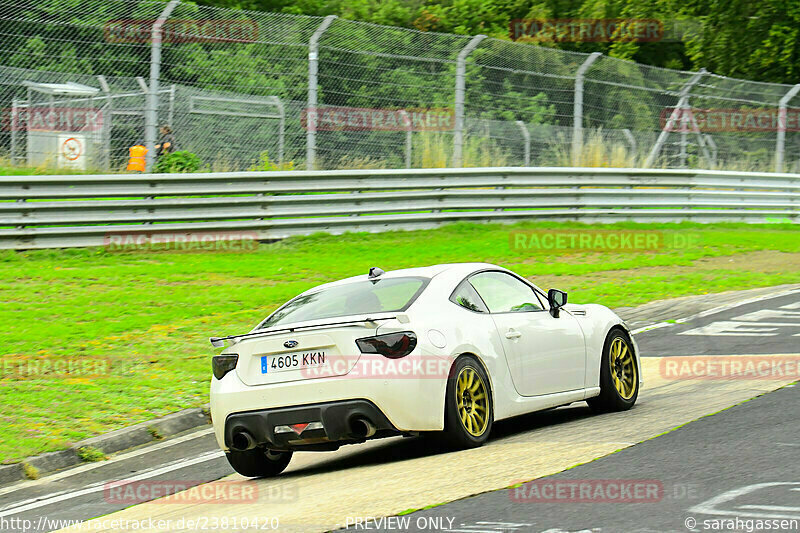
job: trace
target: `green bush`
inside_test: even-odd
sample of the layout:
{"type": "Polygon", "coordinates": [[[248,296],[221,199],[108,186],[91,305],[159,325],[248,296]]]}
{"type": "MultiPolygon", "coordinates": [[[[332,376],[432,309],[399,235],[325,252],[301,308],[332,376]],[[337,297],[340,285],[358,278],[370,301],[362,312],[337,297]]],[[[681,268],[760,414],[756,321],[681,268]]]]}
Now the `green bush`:
{"type": "Polygon", "coordinates": [[[188,151],[176,151],[176,152],[163,155],[158,159],[153,170],[156,173],[185,173],[196,172],[200,169],[202,162],[196,154],[188,151]]]}
{"type": "Polygon", "coordinates": [[[262,151],[259,156],[259,162],[249,168],[252,171],[271,171],[294,170],[294,162],[291,161],[280,163],[274,160],[270,159],[268,151],[262,151]]]}
{"type": "Polygon", "coordinates": [[[33,480],[39,479],[40,475],[39,470],[35,467],[24,461],[22,464],[24,474],[26,478],[33,480]]]}
{"type": "Polygon", "coordinates": [[[85,462],[94,462],[103,461],[107,459],[106,455],[100,450],[96,448],[89,446],[85,446],[87,447],[82,447],[77,450],[78,457],[85,462]]]}

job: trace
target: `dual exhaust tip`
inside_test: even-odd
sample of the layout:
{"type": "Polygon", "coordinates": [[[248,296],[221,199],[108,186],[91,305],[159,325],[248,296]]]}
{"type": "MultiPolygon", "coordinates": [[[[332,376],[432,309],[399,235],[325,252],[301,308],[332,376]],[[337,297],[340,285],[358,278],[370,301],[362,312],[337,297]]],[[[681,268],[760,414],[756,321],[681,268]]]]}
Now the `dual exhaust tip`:
{"type": "MultiPolygon", "coordinates": [[[[350,434],[348,435],[359,439],[372,437],[377,431],[373,423],[366,417],[358,416],[352,418],[349,424],[350,434]]],[[[233,434],[230,447],[234,451],[240,452],[252,450],[258,446],[257,441],[249,431],[245,430],[241,430],[233,434]]]]}

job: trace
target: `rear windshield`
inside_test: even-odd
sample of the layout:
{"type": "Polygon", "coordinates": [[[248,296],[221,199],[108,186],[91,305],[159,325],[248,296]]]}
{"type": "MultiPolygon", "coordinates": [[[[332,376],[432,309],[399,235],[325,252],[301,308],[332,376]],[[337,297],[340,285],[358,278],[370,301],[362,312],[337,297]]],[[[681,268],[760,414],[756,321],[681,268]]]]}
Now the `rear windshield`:
{"type": "Polygon", "coordinates": [[[257,329],[270,328],[279,325],[344,316],[403,311],[409,307],[427,285],[429,279],[418,277],[401,277],[358,281],[328,288],[299,296],[285,304],[259,325],[257,329]]]}

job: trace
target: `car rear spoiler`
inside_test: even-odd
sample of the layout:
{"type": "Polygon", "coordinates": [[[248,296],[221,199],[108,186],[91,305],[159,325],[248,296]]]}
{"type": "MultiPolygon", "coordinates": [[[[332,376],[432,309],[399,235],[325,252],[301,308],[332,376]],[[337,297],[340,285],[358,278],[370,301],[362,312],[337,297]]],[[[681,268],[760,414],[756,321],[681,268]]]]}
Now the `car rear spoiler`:
{"type": "Polygon", "coordinates": [[[399,314],[395,316],[357,319],[345,321],[316,324],[283,328],[252,332],[244,334],[221,337],[210,337],[209,340],[213,347],[223,347],[226,340],[230,340],[246,338],[283,332],[292,332],[298,330],[312,328],[333,326],[375,322],[381,320],[385,320],[396,319],[402,323],[408,323],[408,316],[404,314],[399,314]]]}

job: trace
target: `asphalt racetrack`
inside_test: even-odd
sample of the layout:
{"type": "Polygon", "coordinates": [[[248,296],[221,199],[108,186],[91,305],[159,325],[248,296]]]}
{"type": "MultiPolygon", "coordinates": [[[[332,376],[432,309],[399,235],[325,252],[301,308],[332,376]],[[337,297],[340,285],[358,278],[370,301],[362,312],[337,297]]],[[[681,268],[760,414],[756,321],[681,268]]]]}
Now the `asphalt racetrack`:
{"type": "Polygon", "coordinates": [[[452,524],[453,531],[615,532],[644,532],[743,531],[752,530],[758,521],[776,524],[786,521],[784,531],[800,531],[800,469],[797,462],[800,449],[800,411],[786,408],[800,404],[800,387],[792,385],[692,423],[660,437],[646,441],[599,460],[511,489],[491,492],[406,516],[409,531],[429,531],[426,525],[438,518],[452,524]],[[792,518],[796,527],[790,528],[792,518]],[[627,501],[613,501],[624,497],[627,501]]]}

